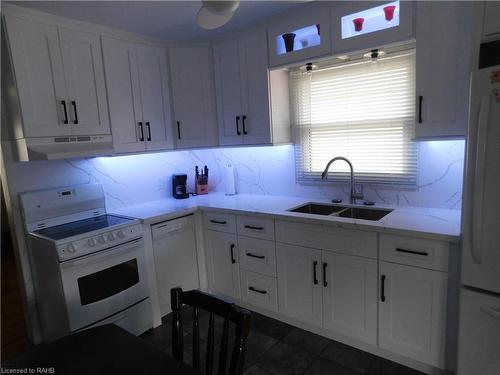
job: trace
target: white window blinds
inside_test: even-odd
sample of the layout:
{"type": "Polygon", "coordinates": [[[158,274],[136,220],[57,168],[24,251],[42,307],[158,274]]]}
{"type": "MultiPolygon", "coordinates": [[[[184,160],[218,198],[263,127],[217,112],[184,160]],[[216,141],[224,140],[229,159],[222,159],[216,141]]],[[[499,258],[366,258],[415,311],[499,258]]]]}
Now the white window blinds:
{"type": "MultiPolygon", "coordinates": [[[[411,140],[414,121],[415,89],[415,56],[414,50],[396,53],[379,58],[375,61],[367,60],[344,63],[307,72],[293,70],[290,75],[292,114],[296,147],[296,164],[298,181],[306,182],[320,179],[323,170],[330,159],[337,156],[345,156],[353,162],[356,181],[373,184],[416,185],[418,155],[416,146],[411,140]]],[[[329,179],[344,180],[348,178],[348,167],[346,163],[338,162],[331,165],[329,179]]]]}

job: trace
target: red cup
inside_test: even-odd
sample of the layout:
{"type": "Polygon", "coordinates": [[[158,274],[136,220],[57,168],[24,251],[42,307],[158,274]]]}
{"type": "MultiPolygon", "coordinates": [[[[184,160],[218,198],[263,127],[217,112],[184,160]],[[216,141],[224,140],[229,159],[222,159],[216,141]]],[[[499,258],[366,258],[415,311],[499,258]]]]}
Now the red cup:
{"type": "Polygon", "coordinates": [[[363,26],[364,18],[356,18],[352,21],[354,24],[354,28],[356,32],[357,32],[361,31],[363,26]]]}
{"type": "Polygon", "coordinates": [[[394,17],[394,13],[396,6],[392,5],[391,6],[387,6],[383,8],[385,15],[386,22],[387,21],[391,21],[394,17]]]}

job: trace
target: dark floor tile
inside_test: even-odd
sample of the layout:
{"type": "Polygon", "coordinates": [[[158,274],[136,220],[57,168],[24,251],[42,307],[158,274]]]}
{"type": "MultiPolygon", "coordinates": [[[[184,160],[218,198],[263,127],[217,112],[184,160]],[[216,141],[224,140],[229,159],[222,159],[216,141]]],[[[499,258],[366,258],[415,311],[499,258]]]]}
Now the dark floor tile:
{"type": "Polygon", "coordinates": [[[369,375],[424,375],[424,374],[416,370],[409,368],[388,360],[380,358],[377,358],[373,363],[369,370],[366,374],[369,375]]]}
{"type": "Polygon", "coordinates": [[[315,358],[313,354],[307,352],[300,348],[280,342],[269,349],[266,353],[256,360],[256,364],[263,369],[275,375],[296,375],[303,374],[315,358]]]}
{"type": "Polygon", "coordinates": [[[173,328],[168,324],[162,324],[161,326],[151,329],[142,334],[140,337],[151,343],[153,345],[163,351],[170,354],[171,353],[172,337],[171,333],[173,328]]]}
{"type": "Polygon", "coordinates": [[[252,313],[251,329],[260,332],[278,340],[282,339],[285,335],[289,333],[293,328],[292,326],[274,319],[265,316],[257,313],[252,313]]]}
{"type": "Polygon", "coordinates": [[[335,341],[331,341],[320,355],[321,357],[340,364],[362,373],[365,373],[370,368],[376,357],[371,354],[335,341]]]}
{"type": "Polygon", "coordinates": [[[314,361],[310,367],[309,367],[305,373],[308,375],[363,375],[363,373],[358,372],[350,368],[328,360],[320,357],[317,357],[314,361]]]}
{"type": "Polygon", "coordinates": [[[258,331],[252,331],[249,336],[247,340],[246,347],[246,352],[245,357],[247,361],[254,362],[260,357],[269,349],[279,341],[258,331]]]}
{"type": "Polygon", "coordinates": [[[323,351],[330,341],[329,339],[323,337],[298,328],[294,328],[281,340],[288,344],[300,347],[314,354],[319,354],[323,351]]]}
{"type": "Polygon", "coordinates": [[[272,375],[272,374],[255,365],[254,365],[250,367],[243,372],[243,375],[272,375]]]}

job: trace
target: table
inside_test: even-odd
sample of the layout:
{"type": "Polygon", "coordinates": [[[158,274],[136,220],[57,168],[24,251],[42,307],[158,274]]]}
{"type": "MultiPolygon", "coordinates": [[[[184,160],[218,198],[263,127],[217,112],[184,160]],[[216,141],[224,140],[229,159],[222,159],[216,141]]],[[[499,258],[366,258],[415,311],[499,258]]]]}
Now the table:
{"type": "Polygon", "coordinates": [[[64,337],[51,343],[38,345],[29,351],[2,365],[3,373],[9,373],[4,369],[35,369],[34,373],[43,373],[59,375],[133,375],[147,374],[176,375],[200,375],[200,373],[175,359],[144,340],[135,336],[115,325],[103,325],[64,337]],[[44,368],[43,372],[37,371],[37,368],[44,368]]]}

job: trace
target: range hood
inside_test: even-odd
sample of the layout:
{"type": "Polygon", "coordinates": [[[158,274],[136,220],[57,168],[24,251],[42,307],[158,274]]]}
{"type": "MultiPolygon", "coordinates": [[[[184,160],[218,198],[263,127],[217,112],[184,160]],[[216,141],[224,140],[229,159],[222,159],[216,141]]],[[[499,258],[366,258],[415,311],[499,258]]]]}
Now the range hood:
{"type": "Polygon", "coordinates": [[[25,161],[48,160],[71,158],[77,158],[97,156],[106,156],[114,153],[111,135],[95,135],[91,136],[69,136],[53,137],[31,138],[26,138],[10,141],[5,141],[1,143],[4,150],[4,155],[9,155],[11,161],[25,161]]]}

